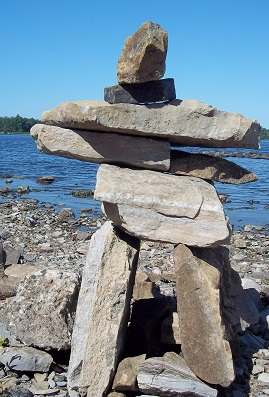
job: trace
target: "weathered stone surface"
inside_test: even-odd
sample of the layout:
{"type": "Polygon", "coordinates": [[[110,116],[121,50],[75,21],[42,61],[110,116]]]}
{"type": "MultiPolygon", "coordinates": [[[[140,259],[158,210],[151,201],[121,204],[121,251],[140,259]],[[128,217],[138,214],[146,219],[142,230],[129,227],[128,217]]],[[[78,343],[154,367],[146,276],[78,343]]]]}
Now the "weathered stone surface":
{"type": "Polygon", "coordinates": [[[41,268],[37,266],[24,264],[25,265],[17,264],[16,264],[8,266],[5,270],[5,275],[9,277],[13,277],[19,279],[19,280],[23,280],[26,276],[33,274],[40,270],[41,270],[41,268]]]}
{"type": "Polygon", "coordinates": [[[133,295],[132,297],[134,301],[142,299],[150,299],[160,295],[159,289],[154,282],[153,282],[149,279],[148,275],[143,272],[139,271],[137,271],[135,279],[135,282],[133,290],[133,295]]]}
{"type": "Polygon", "coordinates": [[[4,299],[12,297],[16,295],[18,287],[19,281],[19,279],[14,277],[8,277],[4,275],[5,276],[0,277],[0,300],[4,300],[4,299]]]}
{"type": "Polygon", "coordinates": [[[153,357],[146,360],[140,367],[137,379],[139,388],[142,392],[151,394],[155,393],[160,396],[171,396],[190,395],[194,397],[213,397],[217,396],[217,391],[199,380],[186,364],[183,358],[172,352],[166,354],[162,357],[153,357]]]}
{"type": "Polygon", "coordinates": [[[176,282],[178,309],[181,334],[182,349],[186,363],[197,376],[207,382],[213,384],[219,384],[225,387],[229,386],[234,379],[234,375],[232,355],[229,344],[225,337],[223,324],[220,311],[220,293],[219,289],[220,279],[220,272],[211,263],[196,257],[195,258],[190,249],[183,245],[178,245],[174,252],[175,270],[177,278],[176,282]]]}
{"type": "Polygon", "coordinates": [[[122,54],[119,58],[117,68],[117,77],[119,83],[140,83],[159,79],[165,74],[165,62],[168,45],[168,35],[166,31],[162,29],[160,25],[147,21],[131,36],[126,39],[122,54]]]}
{"type": "Polygon", "coordinates": [[[170,166],[170,145],[168,141],[108,133],[103,133],[66,129],[50,126],[43,124],[36,124],[31,130],[31,134],[37,142],[37,147],[42,153],[58,155],[69,158],[73,158],[84,161],[99,163],[111,163],[122,164],[139,167],[167,171],[170,166]]]}
{"type": "Polygon", "coordinates": [[[179,317],[177,312],[171,312],[167,318],[165,318],[161,325],[161,339],[162,343],[169,344],[181,344],[180,328],[179,323],[179,317]]]}
{"type": "Polygon", "coordinates": [[[125,333],[129,316],[129,307],[135,275],[137,260],[138,241],[119,231],[119,233],[114,230],[110,222],[107,222],[92,236],[86,262],[78,304],[72,342],[71,356],[69,365],[68,384],[69,390],[80,390],[84,393],[88,392],[88,396],[100,396],[108,390],[113,379],[118,362],[121,357],[125,333]]]}
{"type": "Polygon", "coordinates": [[[228,160],[213,156],[196,153],[189,153],[182,151],[173,150],[171,153],[171,173],[179,175],[185,175],[197,177],[204,179],[233,184],[241,184],[255,181],[258,179],[257,175],[234,163],[228,160]]]}
{"type": "Polygon", "coordinates": [[[107,102],[95,101],[66,102],[55,108],[43,113],[41,119],[42,123],[68,128],[119,133],[135,135],[144,135],[168,139],[171,142],[186,145],[214,147],[242,147],[259,149],[259,138],[261,131],[261,127],[256,121],[246,118],[239,114],[225,112],[217,109],[210,105],[194,100],[174,100],[168,103],[140,106],[132,104],[108,104],[107,102]]]}
{"type": "Polygon", "coordinates": [[[21,371],[25,372],[29,371],[34,372],[47,372],[52,364],[53,359],[51,355],[45,352],[39,350],[32,347],[22,346],[24,347],[10,347],[6,348],[4,353],[1,354],[0,358],[0,362],[5,365],[6,365],[11,369],[15,371],[21,371]]]}
{"type": "Polygon", "coordinates": [[[229,230],[223,209],[214,187],[208,183],[198,178],[174,176],[145,170],[139,171],[102,164],[99,169],[97,175],[97,183],[94,198],[104,202],[104,209],[106,214],[117,226],[131,234],[141,238],[164,241],[175,243],[183,242],[189,245],[206,246],[220,243],[229,240],[229,230]]]}
{"type": "Polygon", "coordinates": [[[141,354],[143,355],[132,357],[128,357],[122,360],[119,364],[113,383],[113,389],[117,391],[139,391],[137,384],[137,376],[140,365],[144,362],[146,358],[146,354],[141,354]]]}
{"type": "Polygon", "coordinates": [[[123,84],[105,87],[104,92],[104,100],[110,104],[119,103],[144,104],[159,102],[165,102],[170,101],[176,98],[176,93],[174,83],[174,79],[170,78],[156,81],[150,81],[145,83],[129,84],[123,84]]]}
{"type": "Polygon", "coordinates": [[[70,349],[71,336],[77,301],[79,286],[79,282],[78,275],[70,272],[65,272],[58,270],[48,269],[39,271],[27,277],[19,286],[16,297],[10,299],[7,305],[7,319],[4,320],[8,322],[10,332],[18,339],[29,346],[33,346],[43,348],[47,350],[51,349],[62,350],[70,349]]]}

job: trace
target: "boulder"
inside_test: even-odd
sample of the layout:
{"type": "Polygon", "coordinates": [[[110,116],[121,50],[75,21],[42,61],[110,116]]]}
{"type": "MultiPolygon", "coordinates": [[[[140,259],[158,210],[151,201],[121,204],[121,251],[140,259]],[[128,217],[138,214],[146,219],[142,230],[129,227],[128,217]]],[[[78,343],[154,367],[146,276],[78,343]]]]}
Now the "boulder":
{"type": "Polygon", "coordinates": [[[107,392],[112,383],[118,362],[121,358],[127,324],[129,317],[129,308],[137,263],[138,241],[122,232],[113,229],[111,222],[107,222],[92,236],[89,248],[83,275],[72,339],[72,345],[68,376],[68,390],[80,390],[83,394],[88,392],[88,397],[95,396],[100,396],[107,392]]]}
{"type": "Polygon", "coordinates": [[[162,174],[154,171],[140,170],[133,170],[104,164],[99,167],[94,198],[104,202],[104,210],[109,219],[113,221],[115,225],[131,234],[141,238],[177,243],[181,242],[189,245],[200,246],[216,245],[229,240],[230,231],[220,202],[214,187],[210,184],[198,178],[162,174]]]}
{"type": "Polygon", "coordinates": [[[42,348],[46,350],[54,349],[59,350],[67,350],[70,348],[71,338],[79,288],[79,280],[78,276],[70,272],[53,269],[43,269],[25,278],[23,282],[19,285],[18,291],[16,296],[8,301],[6,308],[7,316],[4,320],[8,323],[10,332],[19,340],[27,345],[42,348]]]}
{"type": "Polygon", "coordinates": [[[135,135],[140,135],[166,139],[173,143],[191,146],[224,147],[238,147],[259,149],[259,137],[261,133],[261,127],[256,121],[246,118],[239,114],[225,112],[217,109],[210,105],[194,100],[174,100],[166,103],[143,106],[132,104],[108,104],[107,102],[97,101],[66,102],[55,108],[43,113],[41,119],[42,123],[66,128],[108,132],[135,135]]]}
{"type": "MultiPolygon", "coordinates": [[[[182,349],[186,363],[197,376],[208,383],[215,384],[219,384],[224,387],[229,386],[234,379],[233,360],[229,343],[225,338],[225,331],[221,314],[219,285],[221,274],[215,266],[213,260],[206,261],[194,256],[190,249],[181,244],[177,246],[174,252],[177,297],[182,349]]],[[[218,254],[218,249],[214,253],[218,254]]]]}
{"type": "Polygon", "coordinates": [[[155,139],[122,135],[116,134],[84,131],[67,129],[40,124],[37,124],[31,128],[31,134],[37,142],[37,147],[42,153],[58,155],[69,158],[74,158],[79,160],[97,163],[110,163],[123,164],[142,168],[146,168],[167,171],[170,167],[170,145],[168,141],[155,139]]]}
{"type": "Polygon", "coordinates": [[[196,153],[190,153],[182,151],[174,150],[171,153],[171,165],[170,172],[177,175],[185,175],[197,177],[204,179],[233,184],[241,184],[255,181],[258,179],[257,175],[234,163],[228,160],[213,156],[196,153]]]}
{"type": "Polygon", "coordinates": [[[165,397],[166,396],[170,397],[174,396],[176,397],[182,395],[197,397],[217,397],[217,391],[201,381],[195,375],[186,364],[183,358],[175,353],[170,352],[161,357],[153,357],[146,360],[140,367],[137,378],[139,388],[143,393],[154,394],[165,397]]]}
{"type": "Polygon", "coordinates": [[[170,78],[156,81],[150,81],[145,83],[129,84],[123,84],[105,87],[104,92],[104,100],[111,104],[116,103],[122,103],[145,104],[159,102],[163,102],[170,101],[176,98],[176,95],[174,83],[174,79],[170,78]]]}
{"type": "Polygon", "coordinates": [[[126,39],[122,53],[118,60],[117,71],[117,78],[119,83],[140,83],[154,80],[158,80],[165,74],[165,62],[168,45],[168,33],[162,29],[160,25],[147,21],[131,36],[126,39]]]}
{"type": "Polygon", "coordinates": [[[32,372],[48,372],[53,360],[52,356],[45,352],[39,350],[32,347],[22,346],[24,347],[10,347],[6,348],[4,352],[0,356],[0,363],[7,366],[13,371],[32,372]]]}
{"type": "Polygon", "coordinates": [[[143,355],[132,357],[128,357],[122,360],[119,364],[113,383],[113,390],[120,391],[139,391],[137,384],[137,376],[140,365],[144,362],[146,358],[146,354],[141,354],[143,355]]]}

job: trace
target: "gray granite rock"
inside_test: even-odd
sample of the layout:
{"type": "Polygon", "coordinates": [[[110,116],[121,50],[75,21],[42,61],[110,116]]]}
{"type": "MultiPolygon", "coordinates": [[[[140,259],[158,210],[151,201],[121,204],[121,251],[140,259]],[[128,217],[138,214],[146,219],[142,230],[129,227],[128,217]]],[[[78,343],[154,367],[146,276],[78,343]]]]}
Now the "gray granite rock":
{"type": "Polygon", "coordinates": [[[16,297],[9,300],[6,306],[7,316],[4,320],[8,325],[10,332],[19,340],[27,345],[46,349],[67,350],[70,348],[72,330],[76,307],[79,288],[79,276],[71,272],[48,269],[44,269],[26,277],[19,287],[16,297]]]}
{"type": "Polygon", "coordinates": [[[72,345],[68,376],[68,390],[78,390],[82,393],[87,393],[88,397],[95,397],[107,392],[112,383],[118,362],[121,358],[127,324],[129,316],[129,308],[137,263],[137,252],[139,244],[138,240],[114,229],[108,221],[92,236],[85,265],[72,340],[72,345]]]}
{"type": "Polygon", "coordinates": [[[26,371],[35,372],[47,372],[52,364],[53,359],[51,355],[43,351],[36,349],[32,347],[22,346],[24,347],[9,347],[5,349],[4,353],[1,354],[0,358],[0,362],[5,365],[14,371],[19,371],[28,372],[26,371]]]}
{"type": "Polygon", "coordinates": [[[140,367],[137,379],[139,389],[144,393],[155,394],[159,396],[167,396],[169,397],[183,395],[190,395],[194,397],[217,397],[217,391],[201,381],[195,375],[186,364],[183,358],[172,352],[166,354],[162,357],[153,357],[146,360],[140,367]]]}

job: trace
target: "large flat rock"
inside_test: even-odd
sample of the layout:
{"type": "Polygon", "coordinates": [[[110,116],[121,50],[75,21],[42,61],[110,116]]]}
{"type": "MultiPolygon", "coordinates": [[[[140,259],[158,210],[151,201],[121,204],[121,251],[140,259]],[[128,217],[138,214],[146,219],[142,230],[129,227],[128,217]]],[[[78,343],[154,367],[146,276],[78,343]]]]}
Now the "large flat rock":
{"type": "Polygon", "coordinates": [[[121,357],[129,313],[129,308],[137,263],[138,241],[122,232],[115,231],[110,222],[106,222],[92,237],[90,244],[83,275],[72,339],[72,345],[68,376],[68,390],[80,390],[84,396],[87,392],[88,397],[93,397],[105,395],[113,380],[117,365],[121,357]]]}
{"type": "Polygon", "coordinates": [[[135,170],[102,164],[99,169],[97,175],[97,181],[94,198],[103,202],[106,215],[120,228],[137,237],[151,240],[164,241],[175,243],[183,242],[189,245],[198,246],[208,246],[228,241],[230,233],[222,206],[214,187],[201,179],[189,177],[169,175],[147,170],[135,170]]]}
{"type": "Polygon", "coordinates": [[[170,145],[168,141],[142,137],[100,132],[92,132],[88,131],[67,129],[43,124],[37,124],[29,131],[36,141],[38,149],[43,153],[56,155],[96,163],[107,163],[122,164],[142,168],[152,169],[165,171],[169,170],[170,164],[170,145]]]}
{"type": "Polygon", "coordinates": [[[140,83],[159,79],[165,74],[165,62],[168,45],[168,33],[157,24],[147,21],[131,36],[126,39],[122,53],[118,61],[117,72],[118,83],[140,83]]]}
{"type": "Polygon", "coordinates": [[[143,393],[147,393],[150,395],[166,396],[175,397],[181,396],[204,397],[217,397],[217,391],[201,381],[195,375],[186,364],[183,358],[175,353],[170,352],[161,357],[153,357],[146,360],[140,367],[137,378],[139,388],[143,393]]]}
{"type": "Polygon", "coordinates": [[[238,165],[237,164],[225,159],[208,155],[196,153],[192,153],[176,150],[172,150],[171,155],[171,173],[179,175],[185,175],[197,177],[208,180],[212,180],[224,183],[235,184],[243,184],[258,180],[257,175],[238,165]]]}
{"type": "MultiPolygon", "coordinates": [[[[219,384],[224,387],[229,386],[234,379],[233,359],[229,343],[225,337],[225,330],[222,317],[221,296],[220,286],[222,273],[216,268],[212,262],[212,251],[208,249],[208,260],[194,256],[191,250],[184,245],[180,244],[176,248],[174,252],[174,261],[175,265],[177,298],[180,327],[182,349],[186,363],[199,378],[211,384],[219,384]]],[[[220,256],[219,263],[222,259],[223,251],[219,250],[214,253],[220,256]]]]}
{"type": "Polygon", "coordinates": [[[259,137],[261,130],[260,125],[252,119],[246,118],[239,114],[225,112],[217,109],[210,105],[194,100],[175,100],[168,103],[147,105],[121,104],[110,104],[100,101],[66,102],[57,107],[42,114],[41,121],[43,123],[66,128],[113,132],[135,135],[144,135],[168,139],[172,143],[185,145],[215,147],[241,147],[259,149],[259,137]]]}

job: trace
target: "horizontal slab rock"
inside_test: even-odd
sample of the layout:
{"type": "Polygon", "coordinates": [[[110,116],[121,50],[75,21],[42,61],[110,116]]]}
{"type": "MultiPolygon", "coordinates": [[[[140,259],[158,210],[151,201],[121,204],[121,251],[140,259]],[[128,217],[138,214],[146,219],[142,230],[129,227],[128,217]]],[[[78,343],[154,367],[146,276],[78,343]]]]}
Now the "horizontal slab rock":
{"type": "Polygon", "coordinates": [[[176,150],[172,150],[171,155],[171,165],[170,172],[179,175],[185,175],[197,177],[204,179],[233,184],[241,184],[255,181],[258,179],[257,175],[234,163],[228,160],[213,156],[196,153],[192,153],[176,150]]]}
{"type": "Polygon", "coordinates": [[[170,164],[170,145],[168,141],[148,138],[138,137],[116,134],[84,131],[67,129],[41,124],[37,124],[31,128],[31,134],[36,141],[38,149],[43,153],[56,155],[96,163],[109,163],[122,164],[141,168],[145,168],[165,171],[169,170],[170,164]]]}
{"type": "Polygon", "coordinates": [[[52,356],[47,353],[32,347],[22,346],[24,347],[10,347],[6,348],[4,352],[0,356],[0,363],[7,366],[14,371],[21,371],[25,372],[29,371],[34,372],[48,372],[53,360],[52,356]]]}
{"type": "Polygon", "coordinates": [[[220,243],[229,240],[230,231],[220,202],[214,187],[208,183],[198,178],[184,177],[162,174],[152,171],[143,170],[139,171],[102,164],[99,169],[97,175],[97,182],[94,196],[96,200],[104,201],[104,212],[118,227],[139,238],[176,243],[183,242],[189,245],[206,246],[220,243]]]}
{"type": "Polygon", "coordinates": [[[199,379],[195,375],[186,364],[183,358],[175,353],[170,352],[161,357],[153,357],[146,360],[140,367],[137,378],[139,389],[144,393],[148,393],[151,395],[155,393],[159,396],[163,396],[176,397],[182,395],[197,397],[213,397],[217,396],[217,391],[204,383],[199,379]]]}
{"type": "Polygon", "coordinates": [[[116,371],[116,367],[121,357],[129,314],[129,308],[137,263],[138,241],[122,232],[113,229],[111,222],[107,222],[92,236],[83,274],[72,340],[72,345],[68,376],[68,391],[79,390],[84,394],[88,393],[88,397],[94,397],[104,395],[111,385],[116,371]]]}
{"type": "Polygon", "coordinates": [[[111,104],[116,103],[146,104],[149,103],[170,101],[176,98],[176,94],[174,82],[174,79],[170,78],[165,79],[143,83],[129,84],[113,85],[115,86],[105,87],[104,92],[104,100],[111,104]]]}
{"type": "Polygon", "coordinates": [[[130,104],[108,104],[107,102],[97,101],[66,102],[57,107],[42,114],[41,121],[43,123],[62,127],[96,131],[103,131],[135,135],[143,135],[167,139],[172,143],[185,145],[215,147],[237,147],[259,149],[259,137],[262,129],[258,123],[239,114],[225,112],[217,109],[210,105],[194,100],[174,100],[168,103],[162,104],[154,104],[145,106],[130,104]]]}
{"type": "Polygon", "coordinates": [[[117,68],[117,77],[119,83],[140,83],[159,79],[165,74],[165,62],[168,45],[168,33],[162,29],[160,25],[147,21],[131,36],[126,39],[122,54],[119,58],[117,68]]]}
{"type": "Polygon", "coordinates": [[[70,349],[72,331],[80,283],[78,275],[70,272],[53,269],[43,269],[25,278],[23,282],[19,285],[18,291],[16,296],[8,301],[6,308],[8,313],[6,321],[8,322],[10,332],[19,340],[25,344],[45,349],[67,350],[70,349]]]}
{"type": "MultiPolygon", "coordinates": [[[[225,338],[225,331],[221,314],[221,301],[219,285],[221,280],[221,273],[213,264],[212,260],[207,261],[198,257],[195,257],[189,248],[181,244],[175,248],[174,257],[176,280],[176,287],[182,350],[186,363],[197,376],[208,383],[215,384],[219,384],[224,387],[229,386],[234,379],[233,359],[229,343],[225,338]]],[[[213,250],[207,249],[208,255],[212,255],[213,250]]],[[[222,255],[222,251],[213,251],[216,254],[222,255]]],[[[205,249],[203,250],[204,256],[206,256],[205,249]]]]}

